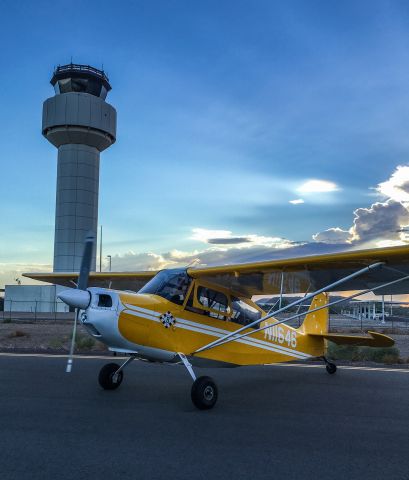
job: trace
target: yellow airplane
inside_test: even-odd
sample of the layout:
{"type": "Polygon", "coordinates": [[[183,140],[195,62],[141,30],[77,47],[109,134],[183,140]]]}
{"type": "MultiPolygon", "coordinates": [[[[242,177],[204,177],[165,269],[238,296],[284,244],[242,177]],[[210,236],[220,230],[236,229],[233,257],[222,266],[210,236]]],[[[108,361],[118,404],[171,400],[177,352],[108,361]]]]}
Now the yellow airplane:
{"type": "Polygon", "coordinates": [[[118,388],[123,380],[124,368],[134,359],[183,364],[193,379],[191,398],[198,409],[211,409],[217,401],[218,389],[213,379],[207,376],[196,377],[193,367],[224,367],[267,364],[321,358],[330,374],[336,373],[336,366],[325,357],[327,340],[340,344],[388,347],[395,343],[390,337],[374,332],[358,336],[328,333],[329,307],[371,291],[380,294],[409,293],[409,246],[357,251],[236,265],[200,268],[186,268],[162,270],[158,272],[90,273],[91,255],[95,239],[89,235],[86,240],[80,273],[24,274],[30,278],[70,287],[77,286],[60,292],[59,298],[77,311],[67,371],[71,370],[77,318],[92,336],[107,345],[109,350],[130,356],[123,364],[108,363],[99,372],[99,383],[104,389],[111,390],[118,388]],[[278,306],[268,313],[251,300],[254,295],[282,294],[304,293],[304,297],[284,307],[278,306]],[[311,302],[308,312],[292,314],[279,320],[276,316],[307,302],[311,302]],[[329,291],[359,291],[349,296],[330,302],[329,291]],[[305,315],[305,319],[299,328],[290,327],[287,322],[305,315]]]}

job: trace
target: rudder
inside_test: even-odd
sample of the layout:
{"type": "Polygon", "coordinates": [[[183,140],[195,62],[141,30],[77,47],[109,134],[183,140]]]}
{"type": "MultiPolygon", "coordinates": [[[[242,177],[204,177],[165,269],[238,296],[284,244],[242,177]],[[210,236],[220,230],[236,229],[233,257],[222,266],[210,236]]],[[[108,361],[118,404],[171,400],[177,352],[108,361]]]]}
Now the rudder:
{"type": "MultiPolygon", "coordinates": [[[[329,307],[311,313],[307,313],[303,322],[299,329],[300,333],[311,334],[325,334],[328,332],[329,312],[329,307]]],[[[325,293],[321,293],[313,297],[309,310],[310,311],[316,308],[321,307],[328,304],[329,298],[329,294],[325,293]]]]}

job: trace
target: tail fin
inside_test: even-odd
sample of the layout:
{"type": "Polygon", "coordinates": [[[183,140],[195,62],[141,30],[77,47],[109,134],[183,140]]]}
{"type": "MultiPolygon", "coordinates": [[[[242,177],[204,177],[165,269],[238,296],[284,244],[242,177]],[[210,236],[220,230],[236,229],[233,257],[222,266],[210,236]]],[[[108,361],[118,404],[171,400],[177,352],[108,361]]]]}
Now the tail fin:
{"type": "MultiPolygon", "coordinates": [[[[376,347],[390,347],[394,345],[394,339],[375,332],[368,332],[370,335],[363,336],[335,334],[328,333],[329,308],[327,307],[312,313],[307,313],[304,321],[298,330],[303,334],[308,334],[311,342],[309,353],[314,356],[321,356],[325,354],[326,348],[326,339],[340,345],[350,345],[376,347]]],[[[308,311],[327,305],[329,301],[329,295],[325,293],[314,296],[308,311]]]]}
{"type": "MultiPolygon", "coordinates": [[[[303,323],[299,329],[301,333],[310,334],[326,334],[328,331],[329,308],[322,308],[322,309],[306,315],[303,323]]],[[[329,299],[329,295],[326,293],[321,293],[314,297],[309,308],[309,312],[310,311],[317,308],[322,307],[328,303],[329,299]]]]}

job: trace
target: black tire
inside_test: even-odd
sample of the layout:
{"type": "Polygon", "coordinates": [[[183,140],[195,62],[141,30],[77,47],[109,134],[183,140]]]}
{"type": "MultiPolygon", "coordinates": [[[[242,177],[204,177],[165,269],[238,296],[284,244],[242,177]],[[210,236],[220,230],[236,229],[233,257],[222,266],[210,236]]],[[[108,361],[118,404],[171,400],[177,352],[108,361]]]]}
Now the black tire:
{"type": "Polygon", "coordinates": [[[115,383],[114,380],[114,373],[121,367],[115,363],[110,363],[103,366],[100,371],[98,379],[99,383],[103,389],[108,390],[112,390],[117,389],[120,385],[123,379],[123,373],[122,369],[118,374],[115,383]]]}
{"type": "Polygon", "coordinates": [[[336,373],[337,369],[337,366],[335,364],[331,363],[327,363],[326,365],[326,369],[329,374],[332,374],[336,373]]]}
{"type": "Polygon", "coordinates": [[[191,393],[191,398],[193,403],[197,408],[201,410],[205,410],[213,408],[216,403],[218,396],[218,390],[216,385],[212,378],[207,376],[201,376],[195,380],[192,386],[191,393]]]}

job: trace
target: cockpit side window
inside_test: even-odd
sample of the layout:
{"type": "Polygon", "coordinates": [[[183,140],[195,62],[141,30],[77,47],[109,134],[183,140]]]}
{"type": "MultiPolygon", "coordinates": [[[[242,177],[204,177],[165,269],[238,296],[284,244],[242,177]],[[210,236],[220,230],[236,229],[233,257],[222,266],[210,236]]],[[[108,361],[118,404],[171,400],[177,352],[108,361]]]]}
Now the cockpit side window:
{"type": "Polygon", "coordinates": [[[183,304],[191,282],[191,278],[187,274],[185,270],[164,270],[160,272],[141,289],[138,293],[145,294],[153,294],[158,295],[174,303],[181,305],[183,304]]]}
{"type": "MultiPolygon", "coordinates": [[[[254,307],[248,304],[242,300],[236,297],[231,297],[232,305],[232,312],[231,321],[238,323],[242,325],[247,325],[261,318],[262,313],[254,307]]],[[[258,323],[252,328],[259,328],[258,323]]]]}
{"type": "Polygon", "coordinates": [[[197,291],[197,299],[200,304],[207,309],[209,309],[208,315],[214,318],[225,319],[226,315],[229,310],[229,303],[228,299],[226,295],[218,291],[202,286],[198,286],[197,291]]]}

